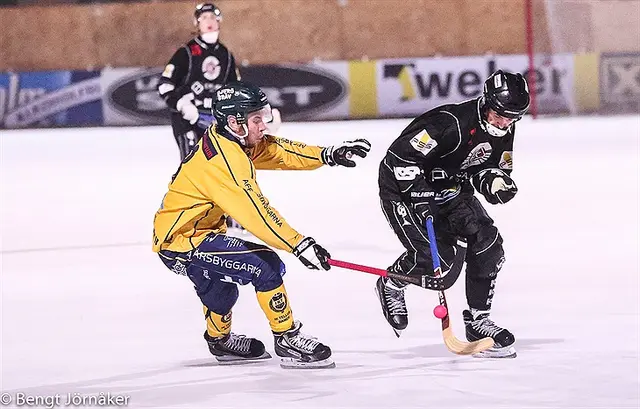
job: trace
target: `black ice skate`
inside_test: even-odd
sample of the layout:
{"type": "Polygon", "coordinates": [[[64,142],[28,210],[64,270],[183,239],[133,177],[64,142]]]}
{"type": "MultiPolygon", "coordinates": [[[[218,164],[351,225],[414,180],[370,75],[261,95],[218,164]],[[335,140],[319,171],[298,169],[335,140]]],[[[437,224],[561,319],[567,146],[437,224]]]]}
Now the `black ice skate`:
{"type": "Polygon", "coordinates": [[[474,341],[486,337],[491,337],[494,341],[494,347],[474,355],[474,357],[489,358],[515,358],[517,354],[514,346],[515,342],[515,338],[513,334],[507,330],[496,325],[493,321],[489,319],[489,315],[488,311],[466,310],[462,312],[465,324],[467,341],[474,341]]]}
{"type": "Polygon", "coordinates": [[[335,367],[335,363],[331,358],[331,349],[327,346],[321,343],[315,338],[306,335],[299,331],[303,325],[297,320],[291,329],[287,331],[279,333],[274,333],[274,338],[275,352],[281,359],[281,367],[286,369],[299,368],[331,368],[335,367]]]}
{"type": "Polygon", "coordinates": [[[207,342],[210,352],[215,356],[216,360],[222,364],[234,364],[238,363],[249,362],[271,358],[271,355],[265,351],[265,347],[263,343],[256,339],[232,333],[222,337],[211,337],[205,330],[204,337],[207,342]]]}
{"type": "Polygon", "coordinates": [[[383,277],[381,277],[377,280],[376,287],[376,292],[381,304],[383,313],[386,319],[394,331],[397,337],[400,337],[401,332],[408,326],[408,315],[404,295],[404,288],[399,288],[393,285],[393,282],[387,280],[383,277]]]}

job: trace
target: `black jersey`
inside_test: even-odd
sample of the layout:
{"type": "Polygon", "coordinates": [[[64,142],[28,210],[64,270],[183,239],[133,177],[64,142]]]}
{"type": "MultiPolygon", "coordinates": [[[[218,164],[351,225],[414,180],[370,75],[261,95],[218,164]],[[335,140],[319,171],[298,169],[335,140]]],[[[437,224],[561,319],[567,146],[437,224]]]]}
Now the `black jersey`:
{"type": "Polygon", "coordinates": [[[471,189],[470,180],[475,185],[485,172],[490,169],[499,169],[510,175],[512,168],[512,154],[515,124],[512,124],[508,133],[501,137],[490,136],[482,127],[480,121],[479,98],[456,104],[442,105],[423,114],[414,119],[391,145],[380,166],[379,177],[380,197],[387,200],[410,201],[406,198],[435,197],[435,203],[443,203],[459,195],[463,188],[471,189]]]}
{"type": "Polygon", "coordinates": [[[221,43],[209,44],[203,41],[200,37],[196,37],[177,50],[166,66],[161,76],[158,87],[158,91],[170,109],[175,111],[177,101],[183,96],[192,92],[194,96],[194,104],[199,108],[210,109],[214,92],[223,85],[232,81],[240,80],[234,57],[230,51],[221,43]]]}

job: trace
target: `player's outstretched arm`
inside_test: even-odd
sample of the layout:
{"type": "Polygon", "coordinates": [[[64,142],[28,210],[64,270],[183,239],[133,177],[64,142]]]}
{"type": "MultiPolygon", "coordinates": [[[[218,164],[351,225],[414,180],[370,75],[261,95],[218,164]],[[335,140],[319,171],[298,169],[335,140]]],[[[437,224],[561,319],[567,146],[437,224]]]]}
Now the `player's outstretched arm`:
{"type": "Polygon", "coordinates": [[[354,155],[362,158],[366,157],[372,145],[365,139],[359,139],[352,141],[347,141],[337,145],[326,147],[308,145],[302,142],[294,141],[284,138],[267,135],[251,154],[252,161],[257,169],[300,170],[311,170],[316,169],[324,165],[353,167],[357,164],[352,160],[354,155]]]}

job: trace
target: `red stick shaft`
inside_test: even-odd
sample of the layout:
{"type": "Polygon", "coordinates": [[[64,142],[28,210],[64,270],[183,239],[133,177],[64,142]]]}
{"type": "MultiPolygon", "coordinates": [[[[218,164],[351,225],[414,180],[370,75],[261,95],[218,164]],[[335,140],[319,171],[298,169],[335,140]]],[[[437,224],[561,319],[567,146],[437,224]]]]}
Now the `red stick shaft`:
{"type": "Polygon", "coordinates": [[[385,277],[388,275],[386,270],[352,263],[333,259],[329,259],[328,261],[330,265],[337,267],[359,271],[385,277]]]}
{"type": "Polygon", "coordinates": [[[536,76],[534,60],[535,59],[534,40],[534,33],[533,26],[534,22],[533,17],[533,0],[526,0],[525,4],[526,10],[526,31],[527,53],[529,57],[529,74],[527,79],[531,98],[530,111],[535,120],[537,117],[537,99],[536,76]]]}

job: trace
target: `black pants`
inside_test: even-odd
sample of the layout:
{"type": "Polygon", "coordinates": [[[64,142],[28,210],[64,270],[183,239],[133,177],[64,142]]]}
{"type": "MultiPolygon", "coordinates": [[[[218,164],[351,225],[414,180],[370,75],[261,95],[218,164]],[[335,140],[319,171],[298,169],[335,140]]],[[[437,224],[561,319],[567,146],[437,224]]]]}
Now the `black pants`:
{"type": "MultiPolygon", "coordinates": [[[[487,311],[491,306],[495,279],[505,260],[501,237],[497,229],[481,204],[471,191],[463,190],[459,196],[442,205],[434,205],[434,227],[442,269],[446,270],[452,268],[457,250],[456,243],[459,238],[467,242],[466,263],[466,294],[469,307],[487,311]]],[[[392,272],[418,275],[433,274],[433,266],[425,224],[407,203],[399,201],[381,199],[382,209],[390,225],[406,250],[394,263],[390,268],[392,272]]]]}
{"type": "Polygon", "coordinates": [[[174,137],[178,146],[180,155],[181,162],[202,137],[207,128],[202,127],[197,124],[191,125],[188,121],[184,120],[180,114],[172,113],[171,117],[171,121],[174,137]]]}

